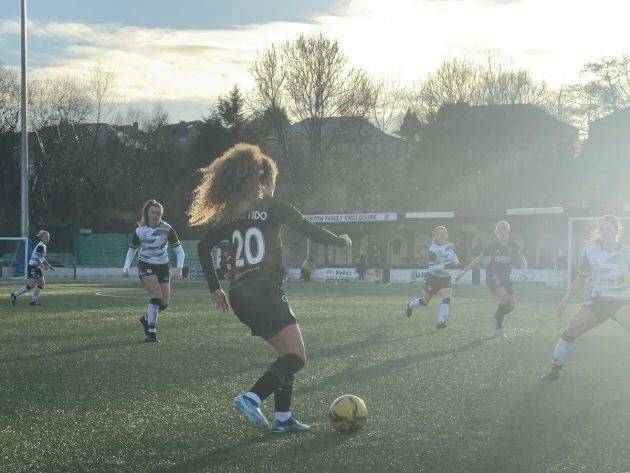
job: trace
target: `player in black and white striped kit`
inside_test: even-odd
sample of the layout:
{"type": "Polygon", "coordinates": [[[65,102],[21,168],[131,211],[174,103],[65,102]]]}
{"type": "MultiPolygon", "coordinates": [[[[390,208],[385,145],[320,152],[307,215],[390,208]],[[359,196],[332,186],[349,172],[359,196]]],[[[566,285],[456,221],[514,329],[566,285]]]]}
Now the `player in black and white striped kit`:
{"type": "Polygon", "coordinates": [[[24,286],[15,292],[11,293],[10,298],[14,306],[18,297],[34,288],[33,296],[28,305],[41,305],[39,300],[41,292],[45,285],[45,279],[41,269],[55,270],[46,260],[47,246],[50,239],[50,233],[44,230],[40,230],[37,235],[40,240],[36,245],[32,253],[28,263],[27,273],[28,281],[24,286]]]}
{"type": "Polygon", "coordinates": [[[145,314],[140,317],[140,322],[143,326],[147,342],[158,342],[156,327],[159,312],[166,310],[170,300],[170,272],[167,245],[171,246],[176,254],[177,266],[173,273],[173,277],[181,277],[185,256],[178,237],[174,229],[166,222],[162,220],[163,210],[162,204],[155,200],[149,200],[143,205],[141,221],[136,229],[129,249],[128,249],[122,275],[128,277],[130,267],[137,252],[138,252],[138,275],[150,298],[149,304],[145,314]]]}
{"type": "Polygon", "coordinates": [[[579,308],[561,335],[554,350],[552,364],[549,371],[540,379],[553,382],[559,378],[560,371],[565,363],[576,339],[589,330],[610,319],[616,322],[630,332],[630,246],[624,244],[620,241],[622,226],[618,218],[613,215],[604,215],[598,221],[597,230],[590,245],[583,249],[579,273],[557,308],[558,317],[564,313],[571,298],[579,293],[590,278],[592,285],[590,300],[579,308]]]}
{"type": "Polygon", "coordinates": [[[447,327],[446,319],[450,308],[452,294],[451,275],[446,269],[458,266],[460,262],[454,250],[453,244],[448,241],[448,233],[446,227],[442,226],[438,226],[434,228],[433,237],[433,242],[429,249],[429,262],[427,274],[424,283],[422,296],[411,300],[407,303],[406,316],[411,317],[414,307],[427,306],[432,297],[437,294],[441,297],[441,304],[438,311],[437,329],[442,329],[447,327]]]}

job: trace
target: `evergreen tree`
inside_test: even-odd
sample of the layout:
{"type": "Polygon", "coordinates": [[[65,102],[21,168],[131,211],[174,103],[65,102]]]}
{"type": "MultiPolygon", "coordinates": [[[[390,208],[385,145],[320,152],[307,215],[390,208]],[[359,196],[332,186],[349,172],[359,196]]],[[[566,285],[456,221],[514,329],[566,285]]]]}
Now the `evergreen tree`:
{"type": "Polygon", "coordinates": [[[400,129],[397,133],[403,138],[408,139],[418,140],[421,134],[422,125],[415,112],[410,109],[408,109],[405,115],[401,124],[400,129]]]}

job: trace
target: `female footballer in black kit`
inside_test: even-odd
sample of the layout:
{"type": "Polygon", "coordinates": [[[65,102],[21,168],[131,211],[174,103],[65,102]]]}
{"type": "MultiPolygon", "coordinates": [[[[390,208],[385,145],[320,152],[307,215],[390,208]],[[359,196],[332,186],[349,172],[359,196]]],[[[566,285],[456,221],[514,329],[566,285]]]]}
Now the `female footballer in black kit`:
{"type": "Polygon", "coordinates": [[[503,323],[505,316],[514,310],[516,302],[510,275],[511,269],[518,264],[521,270],[521,277],[527,280],[527,262],[520,247],[511,239],[511,231],[509,223],[505,221],[499,221],[495,227],[495,240],[484,248],[483,252],[471,261],[455,280],[459,280],[467,271],[487,257],[491,258],[486,270],[486,284],[499,301],[497,309],[494,315],[496,323],[495,338],[505,338],[503,323]]]}
{"type": "Polygon", "coordinates": [[[338,236],[307,221],[298,210],[286,202],[273,198],[278,170],[274,161],[262,153],[256,145],[240,144],[228,150],[208,167],[202,170],[203,178],[196,189],[190,212],[190,224],[207,224],[209,229],[198,245],[199,258],[214,301],[219,310],[226,311],[231,307],[238,319],[250,328],[252,334],[262,338],[272,345],[278,357],[247,392],[234,398],[234,406],[259,429],[277,432],[303,431],[310,427],[296,420],[290,410],[294,376],[305,365],[305,352],[301,332],[279,281],[281,258],[280,230],[282,225],[288,225],[312,240],[329,245],[348,246],[352,243],[347,235],[338,236]],[[211,252],[212,247],[226,239],[232,242],[233,273],[228,298],[220,287],[214,268],[211,252]],[[261,403],[272,394],[275,401],[275,420],[272,428],[260,409],[261,403]]]}

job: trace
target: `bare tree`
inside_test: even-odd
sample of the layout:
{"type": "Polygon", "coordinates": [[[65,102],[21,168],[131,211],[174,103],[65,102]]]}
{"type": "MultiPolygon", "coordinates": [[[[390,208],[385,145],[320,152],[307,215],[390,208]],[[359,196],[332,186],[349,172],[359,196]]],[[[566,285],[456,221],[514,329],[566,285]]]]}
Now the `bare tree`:
{"type": "Polygon", "coordinates": [[[94,110],[94,104],[90,96],[88,86],[83,79],[71,76],[64,76],[59,78],[53,78],[42,80],[33,80],[30,85],[29,100],[29,117],[32,130],[38,130],[45,127],[52,126],[71,125],[85,122],[94,110]]]}
{"type": "Polygon", "coordinates": [[[18,75],[16,70],[0,65],[0,201],[4,204],[0,205],[0,232],[17,233],[17,228],[19,205],[15,205],[19,199],[19,155],[17,151],[19,143],[19,138],[16,132],[19,128],[20,108],[20,87],[18,75]]]}
{"type": "Polygon", "coordinates": [[[266,51],[260,54],[252,65],[250,71],[254,79],[254,89],[251,102],[254,112],[265,119],[268,123],[273,137],[280,147],[284,157],[288,157],[286,105],[286,97],[284,89],[286,74],[280,53],[277,47],[273,43],[266,51]]]}
{"type": "Polygon", "coordinates": [[[602,116],[622,109],[630,107],[630,55],[626,54],[618,58],[605,58],[598,62],[587,63],[582,71],[582,75],[587,81],[583,86],[583,92],[590,108],[594,110],[596,115],[602,116]]]}
{"type": "MultiPolygon", "coordinates": [[[[29,126],[36,139],[39,153],[38,159],[34,159],[33,173],[31,181],[31,193],[41,189],[42,184],[40,177],[47,174],[50,167],[55,167],[65,161],[57,159],[62,148],[66,154],[72,152],[79,144],[75,126],[85,121],[92,109],[92,105],[88,96],[85,82],[78,77],[64,76],[64,77],[41,80],[33,80],[29,85],[29,126]]],[[[73,175],[70,171],[66,175],[73,175]]],[[[73,167],[78,165],[72,162],[73,167]]]]}
{"type": "Polygon", "coordinates": [[[153,133],[161,129],[166,126],[169,122],[169,117],[168,112],[163,109],[162,105],[158,101],[154,106],[152,111],[150,115],[146,115],[146,117],[141,124],[142,129],[149,133],[153,133]]]}
{"type": "Polygon", "coordinates": [[[535,80],[526,69],[515,69],[495,59],[493,55],[489,54],[485,65],[479,65],[479,81],[480,103],[489,105],[496,104],[528,104],[542,106],[548,101],[549,86],[544,82],[535,80]]]}
{"type": "Polygon", "coordinates": [[[410,107],[420,116],[427,116],[437,111],[442,105],[449,104],[466,103],[470,105],[498,105],[529,104],[546,108],[556,99],[555,93],[545,82],[534,79],[528,71],[523,69],[516,69],[496,59],[493,55],[489,54],[485,63],[478,63],[465,59],[456,59],[444,62],[437,70],[420,83],[419,89],[412,93],[410,107]]]}
{"type": "Polygon", "coordinates": [[[576,83],[563,85],[556,91],[550,90],[547,95],[548,100],[543,108],[556,117],[577,127],[582,137],[586,137],[588,133],[589,123],[616,111],[630,107],[630,54],[615,58],[604,58],[598,62],[586,63],[581,73],[581,81],[576,83]]]}
{"type": "Polygon", "coordinates": [[[14,131],[18,128],[20,111],[20,87],[18,75],[15,70],[0,64],[0,134],[14,131]]]}
{"type": "MultiPolygon", "coordinates": [[[[310,155],[316,161],[324,160],[348,129],[354,125],[353,120],[366,118],[375,104],[375,88],[364,70],[351,67],[338,42],[321,34],[300,36],[285,43],[279,48],[273,46],[259,57],[251,69],[256,83],[255,97],[264,108],[276,113],[276,127],[280,126],[285,108],[290,119],[302,123],[302,132],[310,144],[310,155]]],[[[283,149],[283,154],[287,154],[286,131],[277,129],[275,134],[283,149]]]]}
{"type": "Polygon", "coordinates": [[[47,206],[51,200],[57,199],[56,190],[63,189],[69,197],[65,203],[70,213],[82,218],[96,213],[95,201],[110,203],[114,207],[119,205],[115,193],[108,192],[119,168],[108,166],[108,158],[112,151],[110,144],[116,140],[114,129],[104,123],[110,117],[113,106],[111,95],[115,73],[96,68],[86,76],[66,76],[32,82],[30,97],[31,128],[38,143],[37,151],[34,155],[34,175],[31,180],[31,192],[35,208],[47,206]]]}
{"type": "Polygon", "coordinates": [[[455,59],[443,62],[434,73],[430,74],[420,85],[418,99],[422,104],[421,108],[425,108],[428,113],[434,112],[445,104],[467,103],[475,105],[481,103],[480,78],[479,66],[468,59],[455,59]]]}
{"type": "Polygon", "coordinates": [[[148,121],[147,113],[143,110],[137,107],[131,105],[122,110],[117,110],[112,121],[114,125],[120,126],[127,125],[139,124],[144,123],[148,121]]]}
{"type": "Polygon", "coordinates": [[[588,123],[597,116],[596,110],[589,101],[582,84],[564,84],[556,90],[552,89],[548,90],[545,103],[541,107],[551,115],[562,121],[568,123],[577,128],[581,137],[585,138],[588,133],[588,123]]]}
{"type": "Polygon", "coordinates": [[[90,72],[86,79],[87,89],[86,91],[93,104],[93,108],[92,113],[94,122],[98,124],[108,122],[112,116],[116,106],[113,97],[113,87],[115,83],[116,74],[114,70],[105,70],[99,64],[90,72]]]}
{"type": "Polygon", "coordinates": [[[385,132],[392,131],[392,128],[401,124],[404,113],[407,108],[406,103],[409,93],[404,87],[402,87],[399,80],[379,80],[374,83],[374,91],[375,95],[374,102],[374,106],[370,114],[372,121],[378,129],[385,132]]]}

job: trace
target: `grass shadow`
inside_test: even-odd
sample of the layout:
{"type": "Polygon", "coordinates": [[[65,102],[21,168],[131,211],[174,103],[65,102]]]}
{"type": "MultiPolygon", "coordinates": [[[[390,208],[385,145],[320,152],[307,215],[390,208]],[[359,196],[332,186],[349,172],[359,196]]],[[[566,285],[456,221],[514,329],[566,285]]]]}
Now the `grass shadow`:
{"type": "MultiPolygon", "coordinates": [[[[345,435],[329,430],[324,433],[317,427],[308,432],[291,434],[277,434],[269,433],[261,434],[256,437],[250,437],[221,447],[215,448],[205,453],[177,464],[156,470],[163,473],[170,473],[202,471],[234,471],[232,463],[242,458],[249,457],[253,448],[262,445],[271,450],[275,450],[271,455],[278,471],[282,471],[282,465],[295,460],[296,451],[318,457],[352,438],[352,435],[345,435]]],[[[263,462],[257,466],[257,471],[264,471],[263,462]]],[[[270,461],[269,455],[265,455],[260,461],[270,461]]],[[[242,467],[238,470],[249,471],[242,467]]]]}
{"type": "Polygon", "coordinates": [[[366,348],[370,348],[376,345],[382,345],[390,343],[398,342],[425,337],[433,334],[437,332],[436,330],[432,331],[426,331],[418,333],[414,333],[403,337],[391,338],[386,337],[382,334],[372,334],[367,339],[354,341],[349,343],[341,343],[330,347],[312,350],[307,352],[307,357],[310,359],[314,359],[325,358],[330,356],[341,355],[351,352],[354,352],[366,348]]]}
{"type": "Polygon", "coordinates": [[[146,343],[142,340],[137,340],[133,341],[112,343],[101,343],[79,346],[47,353],[45,353],[0,359],[0,364],[4,364],[34,360],[42,360],[62,356],[93,351],[127,346],[142,345],[146,343]]]}
{"type": "Polygon", "coordinates": [[[414,354],[399,358],[388,360],[380,364],[364,368],[358,368],[352,366],[333,375],[323,379],[318,383],[304,386],[303,391],[309,391],[316,390],[318,387],[348,382],[359,381],[363,382],[367,379],[371,379],[391,375],[404,370],[410,366],[420,362],[437,359],[442,357],[473,350],[481,346],[487,341],[493,339],[493,337],[485,337],[480,339],[469,342],[461,346],[444,350],[437,350],[424,353],[414,354]]]}
{"type": "Polygon", "coordinates": [[[269,443],[273,441],[271,434],[260,434],[256,437],[249,437],[241,440],[221,447],[215,448],[203,454],[174,465],[164,468],[160,468],[155,471],[167,473],[186,472],[186,473],[194,471],[207,469],[213,471],[227,460],[231,460],[238,456],[240,452],[248,450],[259,444],[269,443]]]}

